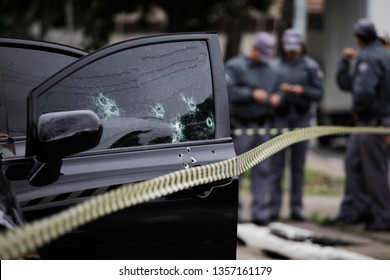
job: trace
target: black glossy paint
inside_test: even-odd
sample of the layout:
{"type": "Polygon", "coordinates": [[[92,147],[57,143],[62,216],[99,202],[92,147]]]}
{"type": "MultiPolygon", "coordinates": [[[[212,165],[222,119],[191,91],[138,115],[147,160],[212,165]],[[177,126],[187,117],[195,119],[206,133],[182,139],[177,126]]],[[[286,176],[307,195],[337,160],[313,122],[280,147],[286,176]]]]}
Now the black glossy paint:
{"type": "Polygon", "coordinates": [[[101,121],[95,113],[89,110],[79,110],[75,111],[65,111],[42,114],[39,118],[37,127],[38,143],[39,146],[37,156],[38,161],[45,162],[54,162],[60,160],[66,156],[84,151],[94,148],[100,141],[103,129],[101,121]]]}

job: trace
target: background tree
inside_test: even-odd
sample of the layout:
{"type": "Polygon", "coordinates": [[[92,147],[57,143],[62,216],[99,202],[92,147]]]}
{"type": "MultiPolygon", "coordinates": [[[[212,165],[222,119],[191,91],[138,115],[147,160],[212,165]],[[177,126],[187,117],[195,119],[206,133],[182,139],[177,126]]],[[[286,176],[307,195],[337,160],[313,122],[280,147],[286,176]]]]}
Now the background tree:
{"type": "Polygon", "coordinates": [[[228,37],[227,48],[225,52],[227,57],[237,54],[244,22],[248,19],[248,10],[253,9],[265,12],[273,0],[200,0],[194,1],[172,0],[117,0],[113,1],[101,0],[58,0],[54,1],[46,0],[0,0],[0,37],[17,37],[43,39],[51,27],[68,27],[81,29],[86,37],[86,43],[84,47],[90,50],[99,48],[107,44],[110,34],[114,31],[115,25],[114,19],[117,14],[122,13],[139,11],[141,16],[137,26],[140,32],[150,30],[151,26],[146,17],[152,7],[158,5],[167,13],[169,20],[165,32],[214,31],[225,30],[228,37]],[[32,33],[31,28],[34,24],[39,32],[32,33]]]}

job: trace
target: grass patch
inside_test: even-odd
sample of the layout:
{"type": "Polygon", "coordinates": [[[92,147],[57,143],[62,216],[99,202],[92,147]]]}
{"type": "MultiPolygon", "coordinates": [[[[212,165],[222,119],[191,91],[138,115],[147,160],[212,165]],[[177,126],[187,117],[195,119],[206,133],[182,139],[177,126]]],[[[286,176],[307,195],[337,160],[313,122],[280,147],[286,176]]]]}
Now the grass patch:
{"type": "Polygon", "coordinates": [[[307,168],[305,171],[304,180],[305,190],[305,194],[312,195],[337,195],[342,194],[345,181],[345,177],[338,177],[329,175],[324,172],[307,168]]]}
{"type": "Polygon", "coordinates": [[[252,170],[250,169],[243,173],[242,178],[241,180],[240,178],[240,190],[248,193],[250,192],[251,182],[251,174],[252,170]]]}
{"type": "Polygon", "coordinates": [[[318,224],[319,225],[324,225],[327,219],[327,216],[323,216],[318,212],[320,211],[313,211],[310,215],[310,220],[314,223],[318,224]]]}

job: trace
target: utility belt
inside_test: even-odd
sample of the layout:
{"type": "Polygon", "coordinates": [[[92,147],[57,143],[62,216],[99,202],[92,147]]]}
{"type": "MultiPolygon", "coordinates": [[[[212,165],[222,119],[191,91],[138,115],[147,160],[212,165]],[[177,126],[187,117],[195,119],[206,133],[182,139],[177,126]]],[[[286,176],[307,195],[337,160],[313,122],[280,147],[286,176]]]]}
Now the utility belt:
{"type": "Polygon", "coordinates": [[[310,109],[310,105],[306,107],[307,106],[289,105],[288,106],[279,108],[277,109],[277,113],[280,115],[287,115],[294,114],[303,115],[309,113],[310,109]]]}

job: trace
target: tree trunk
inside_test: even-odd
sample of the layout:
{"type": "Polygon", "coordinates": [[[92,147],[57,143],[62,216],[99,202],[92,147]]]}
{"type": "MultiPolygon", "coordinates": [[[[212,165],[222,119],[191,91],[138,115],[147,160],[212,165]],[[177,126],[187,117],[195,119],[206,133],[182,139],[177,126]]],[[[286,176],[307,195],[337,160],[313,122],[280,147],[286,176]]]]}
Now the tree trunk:
{"type": "Polygon", "coordinates": [[[225,61],[232,57],[237,55],[239,52],[240,45],[242,34],[243,19],[244,13],[244,9],[246,5],[246,0],[232,0],[231,11],[231,17],[228,21],[227,36],[227,43],[225,51],[225,61]]]}

